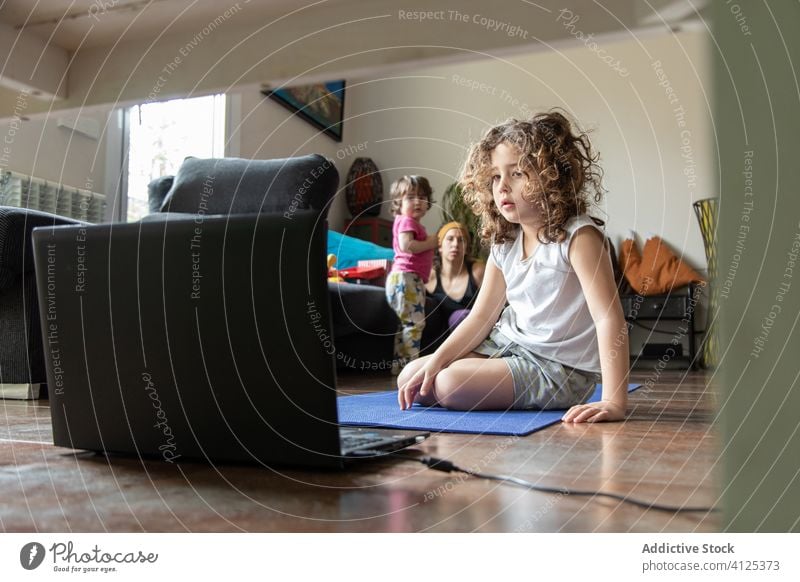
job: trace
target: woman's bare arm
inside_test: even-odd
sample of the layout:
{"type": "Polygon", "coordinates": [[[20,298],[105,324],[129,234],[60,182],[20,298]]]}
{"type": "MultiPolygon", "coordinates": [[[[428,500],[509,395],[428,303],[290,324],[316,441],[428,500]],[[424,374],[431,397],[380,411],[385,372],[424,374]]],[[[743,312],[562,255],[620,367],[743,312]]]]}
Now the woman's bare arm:
{"type": "Polygon", "coordinates": [[[472,267],[472,272],[473,278],[477,286],[481,287],[485,275],[486,267],[486,263],[483,261],[474,261],[472,267]]]}

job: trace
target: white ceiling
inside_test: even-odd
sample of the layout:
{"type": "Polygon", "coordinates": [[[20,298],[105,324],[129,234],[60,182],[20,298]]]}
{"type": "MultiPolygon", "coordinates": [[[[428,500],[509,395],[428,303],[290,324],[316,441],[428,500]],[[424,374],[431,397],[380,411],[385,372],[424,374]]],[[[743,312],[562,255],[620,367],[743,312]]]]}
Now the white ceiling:
{"type": "Polygon", "coordinates": [[[29,112],[123,101],[132,102],[147,99],[164,66],[203,30],[233,7],[235,15],[204,37],[158,97],[217,91],[264,82],[306,82],[331,75],[343,77],[440,59],[543,50],[556,44],[585,42],[583,35],[591,33],[595,37],[628,37],[646,29],[664,34],[695,21],[709,0],[570,0],[570,9],[577,17],[572,26],[559,16],[565,4],[564,0],[437,0],[436,4],[421,0],[0,0],[0,54],[9,54],[4,63],[0,56],[0,119],[12,113],[17,91],[27,91],[41,102],[31,104],[29,112]],[[402,16],[401,12],[437,11],[447,18],[423,21],[402,16]],[[525,35],[511,35],[508,27],[524,28],[525,35]],[[451,16],[455,11],[470,18],[468,23],[451,16]],[[486,19],[508,28],[492,30],[486,19]]]}
{"type": "MultiPolygon", "coordinates": [[[[215,0],[68,0],[0,0],[0,21],[11,26],[17,31],[26,31],[69,51],[110,45],[123,36],[128,40],[143,40],[152,38],[162,31],[165,23],[171,23],[170,30],[176,33],[199,29],[216,18],[225,8],[237,4],[236,0],[227,1],[215,0]]],[[[299,2],[295,0],[238,0],[239,5],[246,4],[250,19],[258,21],[267,21],[281,16],[312,2],[299,2]]],[[[343,4],[348,0],[326,0],[317,4],[331,6],[343,4]]]]}
{"type": "MultiPolygon", "coordinates": [[[[357,14],[380,5],[384,8],[401,9],[405,4],[414,9],[413,2],[378,2],[371,0],[327,0],[309,1],[287,0],[79,0],[0,0],[0,22],[10,25],[15,31],[25,31],[68,51],[110,45],[124,35],[126,40],[141,40],[155,37],[167,22],[174,33],[198,29],[215,18],[226,8],[236,4],[247,5],[248,17],[254,21],[266,22],[300,9],[306,14],[333,7],[341,8],[344,16],[357,14]]],[[[580,2],[580,15],[583,23],[590,23],[599,18],[606,19],[610,14],[619,20],[619,28],[658,24],[664,21],[675,24],[695,18],[698,11],[707,6],[708,0],[606,0],[602,2],[580,2]]],[[[520,4],[538,5],[557,12],[566,4],[561,0],[541,0],[537,3],[520,0],[500,0],[485,6],[486,13],[518,8],[520,4]]],[[[426,10],[437,10],[450,7],[440,2],[423,4],[426,10]]],[[[566,38],[569,32],[565,29],[559,32],[566,38]]]]}

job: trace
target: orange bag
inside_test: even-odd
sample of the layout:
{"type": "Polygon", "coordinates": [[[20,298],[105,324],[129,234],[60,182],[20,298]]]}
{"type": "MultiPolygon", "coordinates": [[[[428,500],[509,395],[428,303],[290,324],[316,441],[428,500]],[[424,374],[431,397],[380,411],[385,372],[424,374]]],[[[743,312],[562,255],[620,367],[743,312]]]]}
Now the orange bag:
{"type": "Polygon", "coordinates": [[[643,253],[640,253],[635,241],[631,239],[627,239],[622,242],[620,249],[619,262],[625,277],[635,292],[641,295],[655,295],[667,293],[673,289],[694,282],[704,281],[703,277],[678,257],[674,253],[659,236],[653,236],[645,242],[643,253]]]}

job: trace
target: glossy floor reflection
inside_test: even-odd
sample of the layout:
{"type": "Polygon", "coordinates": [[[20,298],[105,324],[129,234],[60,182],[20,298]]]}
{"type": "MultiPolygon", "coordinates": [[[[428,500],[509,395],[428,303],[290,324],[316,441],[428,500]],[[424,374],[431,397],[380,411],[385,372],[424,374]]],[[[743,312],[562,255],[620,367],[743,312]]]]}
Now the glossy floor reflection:
{"type": "MultiPolygon", "coordinates": [[[[315,531],[364,532],[368,531],[611,532],[715,531],[720,521],[718,514],[676,514],[646,510],[610,499],[545,494],[453,473],[447,474],[399,459],[362,463],[343,473],[302,471],[230,465],[210,466],[192,462],[179,465],[71,451],[51,446],[48,402],[0,401],[0,489],[0,528],[4,531],[315,531]]],[[[704,372],[663,371],[653,385],[632,393],[629,419],[624,423],[570,426],[554,426],[523,438],[449,434],[434,435],[416,448],[478,471],[512,475],[538,484],[613,492],[672,505],[713,505],[718,497],[717,483],[719,440],[712,427],[717,391],[708,385],[704,372]]],[[[339,378],[342,393],[392,389],[392,377],[353,375],[339,378]]],[[[651,376],[639,371],[631,379],[643,383],[651,376]]]]}

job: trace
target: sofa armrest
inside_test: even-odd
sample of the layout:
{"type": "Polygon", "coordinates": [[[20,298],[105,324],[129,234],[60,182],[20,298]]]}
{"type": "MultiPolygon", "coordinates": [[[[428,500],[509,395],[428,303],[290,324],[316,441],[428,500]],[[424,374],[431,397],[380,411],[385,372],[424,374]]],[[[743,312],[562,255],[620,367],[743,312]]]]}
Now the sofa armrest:
{"type": "Polygon", "coordinates": [[[361,285],[346,283],[336,283],[328,282],[330,296],[334,334],[336,338],[357,333],[364,333],[381,335],[392,334],[397,330],[398,320],[396,315],[387,302],[384,288],[370,285],[361,285]]]}
{"type": "Polygon", "coordinates": [[[0,207],[0,290],[6,290],[20,277],[24,274],[34,270],[31,234],[33,229],[39,227],[84,224],[84,222],[48,213],[17,207],[0,207]]]}

